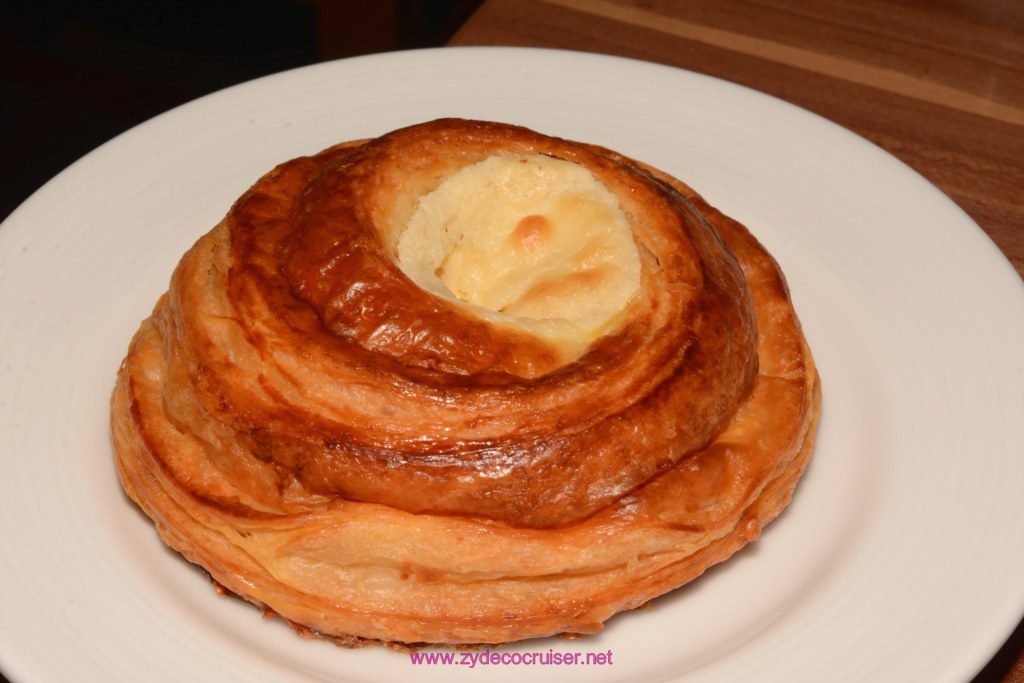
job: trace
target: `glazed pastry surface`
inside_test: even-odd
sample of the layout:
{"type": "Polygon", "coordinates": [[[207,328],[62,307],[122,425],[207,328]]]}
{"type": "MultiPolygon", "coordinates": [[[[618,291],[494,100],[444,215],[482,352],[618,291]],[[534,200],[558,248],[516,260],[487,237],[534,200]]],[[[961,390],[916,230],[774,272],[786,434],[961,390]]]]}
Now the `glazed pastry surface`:
{"type": "Polygon", "coordinates": [[[744,227],[715,210],[681,181],[609,150],[488,121],[439,120],[285,162],[264,176],[184,255],[150,318],[143,322],[118,373],[111,408],[112,440],[124,489],[154,521],[163,539],[230,591],[279,615],[301,631],[347,644],[496,643],[549,635],[594,633],[610,617],[687,582],[749,541],[786,506],[812,451],[820,401],[818,376],[778,265],[744,227]]]}

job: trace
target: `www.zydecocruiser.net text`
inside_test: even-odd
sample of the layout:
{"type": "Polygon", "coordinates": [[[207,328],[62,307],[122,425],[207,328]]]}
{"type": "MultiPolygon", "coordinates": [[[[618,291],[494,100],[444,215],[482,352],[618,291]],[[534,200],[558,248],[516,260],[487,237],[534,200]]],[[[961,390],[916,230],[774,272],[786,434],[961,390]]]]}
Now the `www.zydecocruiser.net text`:
{"type": "Polygon", "coordinates": [[[613,654],[611,650],[603,652],[558,652],[551,649],[545,652],[494,651],[488,649],[481,651],[446,652],[413,652],[409,653],[411,663],[415,665],[460,666],[468,668],[475,668],[479,666],[602,666],[613,665],[613,654]]]}

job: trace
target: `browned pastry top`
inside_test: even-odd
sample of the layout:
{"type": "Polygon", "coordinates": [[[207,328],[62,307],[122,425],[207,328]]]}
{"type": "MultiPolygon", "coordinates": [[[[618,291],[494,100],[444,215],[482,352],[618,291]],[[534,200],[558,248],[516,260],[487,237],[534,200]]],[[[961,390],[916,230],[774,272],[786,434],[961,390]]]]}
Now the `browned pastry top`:
{"type": "Polygon", "coordinates": [[[215,436],[225,455],[216,464],[230,474],[274,479],[262,502],[274,507],[327,497],[382,503],[404,511],[477,516],[528,527],[558,527],[585,518],[707,444],[720,431],[749,392],[758,369],[756,322],[747,286],[737,260],[702,213],[675,188],[611,152],[506,125],[442,119],[365,142],[348,143],[279,165],[239,199],[222,223],[187,254],[173,276],[168,305],[155,316],[175,367],[193,385],[198,406],[180,405],[182,424],[212,417],[228,427],[215,436]],[[576,358],[564,359],[549,341],[418,287],[398,264],[397,242],[418,201],[456,171],[489,157],[538,154],[582,165],[615,194],[627,218],[641,260],[640,288],[616,323],[576,358]]]}

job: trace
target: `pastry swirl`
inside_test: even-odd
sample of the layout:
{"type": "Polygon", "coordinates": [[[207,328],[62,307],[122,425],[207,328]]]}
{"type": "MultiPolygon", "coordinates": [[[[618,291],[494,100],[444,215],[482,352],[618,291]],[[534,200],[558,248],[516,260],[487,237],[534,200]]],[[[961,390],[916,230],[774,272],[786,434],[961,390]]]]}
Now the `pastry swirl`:
{"type": "Polygon", "coordinates": [[[262,177],[182,259],[163,298],[137,332],[118,374],[110,415],[118,467],[125,490],[155,521],[164,539],[228,589],[280,615],[300,629],[343,642],[482,643],[556,634],[595,632],[607,618],[686,582],[748,541],[785,506],[811,453],[820,397],[818,377],[778,266],[746,229],[717,211],[679,180],[609,150],[498,123],[441,119],[289,161],[262,177]],[[489,222],[486,236],[472,234],[480,222],[489,222]]]}

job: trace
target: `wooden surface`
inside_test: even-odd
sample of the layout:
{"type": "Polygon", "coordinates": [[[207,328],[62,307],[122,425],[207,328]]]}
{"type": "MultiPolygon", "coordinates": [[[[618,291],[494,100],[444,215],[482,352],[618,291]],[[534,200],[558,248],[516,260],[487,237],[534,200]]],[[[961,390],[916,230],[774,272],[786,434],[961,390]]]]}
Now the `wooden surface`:
{"type": "MultiPolygon", "coordinates": [[[[450,45],[496,45],[550,47],[611,54],[667,64],[725,79],[780,97],[842,125],[888,150],[941,189],[971,215],[1024,277],[1024,2],[1017,0],[806,0],[802,2],[778,0],[486,0],[454,36],[450,45]]],[[[1024,623],[974,681],[978,683],[1024,683],[1024,623]]]]}

